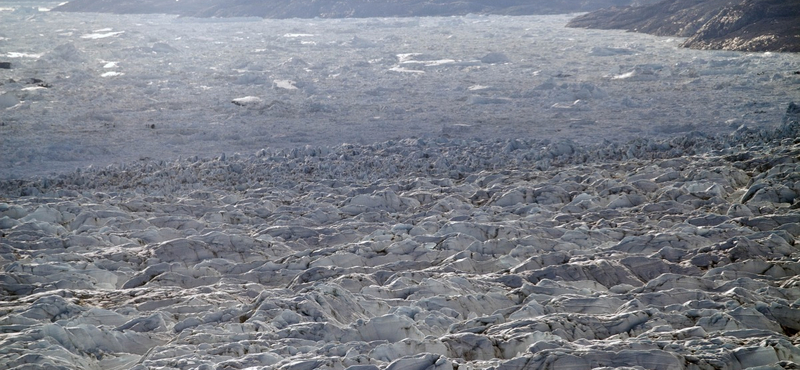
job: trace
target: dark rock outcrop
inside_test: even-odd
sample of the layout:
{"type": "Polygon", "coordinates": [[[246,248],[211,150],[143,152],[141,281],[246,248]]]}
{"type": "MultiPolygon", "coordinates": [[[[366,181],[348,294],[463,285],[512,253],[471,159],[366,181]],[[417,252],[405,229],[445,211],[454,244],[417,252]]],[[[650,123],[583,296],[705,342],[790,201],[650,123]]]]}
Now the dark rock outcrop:
{"type": "Polygon", "coordinates": [[[800,2],[792,0],[666,0],[655,4],[644,6],[603,9],[577,17],[568,24],[568,27],[608,29],[621,29],[663,36],[673,36],[688,37],[682,46],[700,49],[716,49],[746,51],[767,51],[800,52],[800,2]]]}
{"type": "Polygon", "coordinates": [[[628,5],[635,2],[631,0],[594,0],[577,2],[570,0],[383,0],[211,0],[191,0],[171,1],[149,0],[73,0],[52,10],[59,11],[121,13],[162,13],[196,17],[246,17],[281,18],[315,18],[388,17],[423,16],[444,16],[472,14],[498,14],[507,15],[552,14],[591,11],[606,7],[628,5]]]}

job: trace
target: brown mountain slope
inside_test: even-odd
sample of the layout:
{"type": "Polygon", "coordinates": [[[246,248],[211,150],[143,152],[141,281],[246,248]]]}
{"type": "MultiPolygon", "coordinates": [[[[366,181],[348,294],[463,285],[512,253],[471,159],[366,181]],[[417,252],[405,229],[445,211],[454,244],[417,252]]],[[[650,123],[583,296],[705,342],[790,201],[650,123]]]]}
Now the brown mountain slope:
{"type": "Polygon", "coordinates": [[[717,49],[747,51],[771,51],[800,52],[800,1],[794,0],[667,0],[648,6],[603,9],[577,17],[569,23],[568,27],[611,29],[619,29],[665,36],[667,35],[689,37],[682,46],[701,49],[717,49]]]}
{"type": "Polygon", "coordinates": [[[721,12],[709,21],[696,33],[685,42],[684,46],[693,48],[756,51],[773,51],[800,52],[800,1],[748,1],[732,6],[721,12]]]}

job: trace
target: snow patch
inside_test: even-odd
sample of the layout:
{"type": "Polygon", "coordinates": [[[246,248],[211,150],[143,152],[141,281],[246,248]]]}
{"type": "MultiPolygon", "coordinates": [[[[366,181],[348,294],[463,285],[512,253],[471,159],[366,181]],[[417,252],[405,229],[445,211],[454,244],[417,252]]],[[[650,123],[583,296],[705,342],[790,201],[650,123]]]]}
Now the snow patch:
{"type": "Polygon", "coordinates": [[[112,37],[116,37],[126,32],[124,31],[114,31],[110,32],[100,31],[95,31],[95,33],[87,34],[81,36],[80,38],[85,39],[102,39],[112,37]]]}

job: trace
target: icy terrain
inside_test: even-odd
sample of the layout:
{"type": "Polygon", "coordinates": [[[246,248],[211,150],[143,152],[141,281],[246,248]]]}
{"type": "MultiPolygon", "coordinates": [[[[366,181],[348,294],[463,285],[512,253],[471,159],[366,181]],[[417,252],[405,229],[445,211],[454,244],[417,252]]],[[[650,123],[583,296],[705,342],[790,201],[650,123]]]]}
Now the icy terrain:
{"type": "Polygon", "coordinates": [[[120,0],[108,1],[86,0],[71,0],[57,6],[53,11],[88,12],[97,12],[123,14],[145,14],[150,13],[173,14],[191,17],[259,17],[275,19],[298,18],[350,18],[383,17],[458,16],[469,14],[518,15],[547,14],[560,14],[591,11],[602,8],[654,2],[658,0],[595,0],[573,1],[533,0],[332,0],[191,0],[172,1],[150,0],[120,0]]]}
{"type": "Polygon", "coordinates": [[[0,69],[0,107],[6,108],[0,118],[0,178],[38,175],[89,165],[102,166],[148,158],[160,159],[255,152],[260,149],[376,142],[410,137],[491,138],[568,138],[581,142],[619,141],[638,136],[662,138],[695,130],[711,133],[730,132],[743,124],[753,127],[776,127],[790,101],[799,101],[800,63],[796,54],[715,52],[678,49],[682,40],[621,32],[563,28],[570,16],[406,18],[343,20],[203,20],[158,16],[117,16],[100,14],[0,12],[0,58],[11,62],[12,69],[0,69]]]}
{"type": "Polygon", "coordinates": [[[792,369],[800,366],[800,211],[800,106],[800,58],[794,54],[750,54],[677,49],[680,40],[616,32],[563,29],[567,16],[275,21],[247,20],[203,21],[162,16],[121,16],[2,11],[0,35],[0,54],[13,68],[0,70],[0,175],[0,369],[543,369],[792,369]]]}

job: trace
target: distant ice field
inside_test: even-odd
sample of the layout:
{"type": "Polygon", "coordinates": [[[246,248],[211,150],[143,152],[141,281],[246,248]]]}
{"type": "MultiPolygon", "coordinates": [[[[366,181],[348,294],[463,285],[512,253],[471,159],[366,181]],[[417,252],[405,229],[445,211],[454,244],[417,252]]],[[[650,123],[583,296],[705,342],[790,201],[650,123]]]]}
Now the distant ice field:
{"type": "Polygon", "coordinates": [[[564,28],[571,15],[510,17],[486,16],[410,18],[260,20],[256,19],[195,19],[161,15],[121,15],[5,10],[0,12],[0,61],[11,62],[11,69],[0,69],[0,178],[17,178],[132,161],[255,152],[261,149],[369,143],[414,137],[570,139],[582,144],[621,141],[637,137],[662,138],[695,130],[710,133],[730,132],[743,124],[757,129],[778,126],[789,101],[800,101],[800,58],[793,54],[699,51],[678,48],[682,40],[623,32],[564,28]]]}

